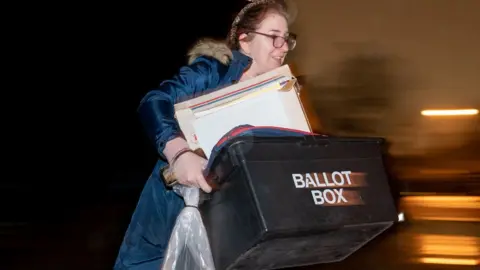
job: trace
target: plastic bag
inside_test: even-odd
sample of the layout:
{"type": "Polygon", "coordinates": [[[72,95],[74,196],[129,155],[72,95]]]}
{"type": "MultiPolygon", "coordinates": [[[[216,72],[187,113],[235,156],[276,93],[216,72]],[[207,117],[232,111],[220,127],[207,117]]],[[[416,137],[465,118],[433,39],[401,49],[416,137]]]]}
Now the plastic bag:
{"type": "Polygon", "coordinates": [[[165,255],[162,270],[214,270],[215,268],[208,238],[200,213],[197,207],[199,202],[200,194],[199,188],[185,186],[178,184],[173,186],[174,191],[183,197],[186,207],[180,213],[176,220],[165,255]]]}

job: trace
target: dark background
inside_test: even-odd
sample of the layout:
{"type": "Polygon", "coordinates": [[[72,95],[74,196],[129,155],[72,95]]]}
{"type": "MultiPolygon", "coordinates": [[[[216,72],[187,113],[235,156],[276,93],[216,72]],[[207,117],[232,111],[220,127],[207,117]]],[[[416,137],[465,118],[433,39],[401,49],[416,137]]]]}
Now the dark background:
{"type": "Polygon", "coordinates": [[[12,69],[19,67],[22,72],[14,78],[18,87],[13,97],[4,99],[4,106],[14,106],[5,113],[10,128],[4,129],[11,138],[3,143],[8,161],[0,186],[0,268],[37,269],[111,269],[117,251],[142,188],[152,170],[157,157],[155,150],[142,129],[136,110],[142,96],[158,86],[161,81],[170,77],[186,62],[188,49],[201,37],[225,38],[235,14],[245,1],[158,1],[154,3],[119,2],[108,4],[56,5],[26,8],[19,20],[11,21],[12,41],[17,43],[15,51],[8,51],[13,60],[12,69]],[[28,18],[28,22],[21,23],[21,18],[28,18]]]}

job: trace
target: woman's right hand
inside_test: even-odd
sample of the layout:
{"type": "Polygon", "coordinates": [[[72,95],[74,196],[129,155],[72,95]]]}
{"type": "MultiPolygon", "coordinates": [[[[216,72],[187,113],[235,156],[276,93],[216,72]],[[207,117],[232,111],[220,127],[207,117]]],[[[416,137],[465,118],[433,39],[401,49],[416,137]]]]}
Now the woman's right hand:
{"type": "Polygon", "coordinates": [[[187,152],[179,156],[177,160],[173,164],[173,171],[179,183],[187,186],[191,186],[199,188],[208,193],[210,193],[212,189],[208,184],[205,179],[203,172],[205,168],[207,163],[206,159],[192,152],[187,152]]]}

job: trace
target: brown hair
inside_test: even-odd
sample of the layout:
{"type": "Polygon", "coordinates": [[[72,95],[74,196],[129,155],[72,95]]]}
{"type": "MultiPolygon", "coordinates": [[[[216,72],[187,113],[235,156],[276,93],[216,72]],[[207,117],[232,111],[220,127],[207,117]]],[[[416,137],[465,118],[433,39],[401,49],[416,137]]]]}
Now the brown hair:
{"type": "Polygon", "coordinates": [[[242,9],[235,18],[232,24],[231,29],[227,38],[227,43],[230,49],[237,50],[240,48],[239,41],[239,36],[244,33],[247,33],[251,31],[255,31],[258,26],[263,20],[267,14],[272,13],[277,13],[285,17],[288,22],[289,16],[285,1],[279,0],[253,0],[242,9]]]}

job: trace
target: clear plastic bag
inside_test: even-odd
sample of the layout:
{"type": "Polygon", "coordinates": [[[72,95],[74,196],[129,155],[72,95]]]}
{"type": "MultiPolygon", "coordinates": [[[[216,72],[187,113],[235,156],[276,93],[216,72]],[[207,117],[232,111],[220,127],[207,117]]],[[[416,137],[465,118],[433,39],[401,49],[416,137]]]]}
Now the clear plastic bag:
{"type": "Polygon", "coordinates": [[[174,191],[183,197],[186,207],[180,213],[176,220],[165,255],[162,270],[215,270],[212,254],[206,231],[199,211],[197,207],[199,202],[200,194],[199,188],[185,186],[178,184],[173,186],[174,191]]]}

